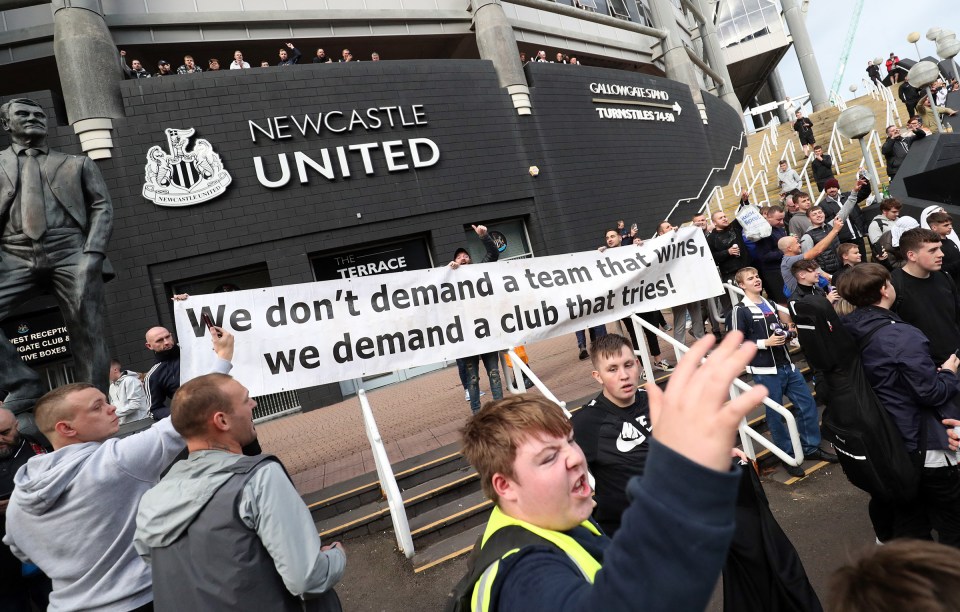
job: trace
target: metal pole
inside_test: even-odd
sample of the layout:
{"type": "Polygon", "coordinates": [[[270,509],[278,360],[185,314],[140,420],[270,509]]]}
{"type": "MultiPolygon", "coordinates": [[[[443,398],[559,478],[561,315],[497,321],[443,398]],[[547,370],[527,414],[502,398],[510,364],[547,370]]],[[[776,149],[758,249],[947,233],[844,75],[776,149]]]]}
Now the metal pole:
{"type": "Polygon", "coordinates": [[[860,144],[866,166],[870,174],[870,178],[872,185],[872,191],[875,198],[878,202],[882,199],[880,188],[879,175],[867,142],[861,136],[858,140],[860,144]]]}
{"type": "Polygon", "coordinates": [[[938,112],[936,108],[935,102],[929,83],[926,87],[927,97],[937,126],[938,132],[942,132],[942,125],[940,121],[940,117],[938,112]]]}

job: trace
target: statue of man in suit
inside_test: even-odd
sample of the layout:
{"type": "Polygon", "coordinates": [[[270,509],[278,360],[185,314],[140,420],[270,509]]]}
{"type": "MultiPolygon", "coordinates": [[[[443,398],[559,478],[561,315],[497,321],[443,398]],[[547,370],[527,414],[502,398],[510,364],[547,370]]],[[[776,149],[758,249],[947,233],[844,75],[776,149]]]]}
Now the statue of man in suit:
{"type": "MultiPolygon", "coordinates": [[[[31,99],[12,99],[0,107],[0,127],[10,134],[11,146],[0,152],[0,320],[6,317],[18,306],[40,293],[52,293],[57,300],[69,333],[71,350],[75,358],[76,381],[90,382],[105,392],[108,387],[109,357],[104,335],[105,308],[102,276],[106,249],[112,228],[112,204],[103,178],[96,164],[86,156],[67,155],[47,148],[47,117],[40,105],[31,99]]],[[[6,391],[5,406],[19,415],[29,410],[45,390],[35,372],[20,360],[14,347],[0,330],[0,390],[6,391]]]]}

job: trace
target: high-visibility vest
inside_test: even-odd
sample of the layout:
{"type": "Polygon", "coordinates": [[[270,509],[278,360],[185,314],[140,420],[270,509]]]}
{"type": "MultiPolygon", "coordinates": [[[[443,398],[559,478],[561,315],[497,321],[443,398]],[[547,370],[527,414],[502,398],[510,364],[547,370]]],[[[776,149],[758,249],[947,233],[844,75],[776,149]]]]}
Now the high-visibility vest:
{"type": "MultiPolygon", "coordinates": [[[[576,565],[587,582],[593,584],[596,573],[601,569],[601,564],[574,539],[563,533],[538,527],[531,524],[504,514],[499,507],[494,507],[481,541],[481,549],[495,532],[507,526],[519,526],[551,543],[564,552],[576,565]]],[[[505,552],[500,559],[489,565],[477,581],[472,594],[471,609],[475,612],[490,612],[492,589],[497,576],[500,561],[521,549],[514,548],[505,552]]],[[[597,537],[603,537],[596,526],[588,520],[580,524],[597,537]]]]}

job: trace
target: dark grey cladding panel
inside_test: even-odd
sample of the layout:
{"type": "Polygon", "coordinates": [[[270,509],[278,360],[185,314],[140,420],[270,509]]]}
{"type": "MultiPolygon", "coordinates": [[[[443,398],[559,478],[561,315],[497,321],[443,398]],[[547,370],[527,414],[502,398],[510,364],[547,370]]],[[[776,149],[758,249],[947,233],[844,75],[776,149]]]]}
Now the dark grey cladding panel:
{"type": "MultiPolygon", "coordinates": [[[[226,217],[241,217],[246,227],[270,226],[288,236],[357,225],[357,212],[362,214],[365,223],[398,219],[403,208],[423,214],[533,196],[526,157],[516,125],[518,118],[488,61],[414,61],[300,66],[169,77],[124,82],[123,89],[127,118],[117,131],[122,148],[113,163],[116,173],[129,178],[130,188],[117,198],[122,207],[117,219],[146,220],[160,234],[176,232],[189,215],[195,228],[226,217]],[[234,179],[225,196],[187,209],[161,208],[140,196],[145,156],[152,145],[167,148],[163,128],[195,128],[197,137],[209,140],[234,179]],[[426,125],[365,130],[359,125],[350,133],[300,133],[289,119],[289,138],[272,140],[254,128],[252,140],[249,120],[266,129],[273,117],[293,116],[303,125],[305,116],[315,119],[318,113],[361,111],[376,107],[399,106],[409,122],[413,105],[421,105],[426,125]],[[372,151],[373,175],[366,175],[360,152],[347,152],[351,177],[343,178],[337,159],[336,147],[427,137],[436,144],[441,159],[428,169],[389,172],[381,148],[372,151]],[[320,163],[325,148],[332,159],[337,177],[332,181],[310,170],[308,183],[301,186],[292,154],[298,151],[320,163]],[[261,158],[267,180],[280,178],[280,155],[290,164],[291,180],[284,188],[267,189],[258,181],[254,158],[261,158]]],[[[186,246],[201,252],[217,248],[202,231],[186,239],[186,246]]],[[[148,264],[156,256],[148,249],[131,255],[148,264]]],[[[378,114],[385,124],[389,117],[384,110],[378,114]]],[[[346,123],[335,119],[334,128],[346,123]]]]}
{"type": "MultiPolygon", "coordinates": [[[[610,69],[531,62],[525,66],[534,105],[535,135],[540,147],[537,200],[540,223],[549,244],[563,244],[562,250],[586,249],[602,244],[603,231],[613,226],[618,218],[638,223],[642,235],[649,237],[679,199],[695,196],[718,157],[715,152],[730,135],[708,138],[688,87],[668,79],[610,69]],[[661,111],[673,115],[674,122],[600,118],[597,108],[661,111]],[[653,89],[666,92],[668,100],[590,91],[592,83],[653,89]],[[677,102],[681,109],[679,115],[669,109],[632,105],[628,102],[646,102],[671,106],[677,102]],[[615,100],[626,103],[594,103],[594,99],[615,100]]],[[[687,219],[673,216],[674,224],[687,219]]]]}

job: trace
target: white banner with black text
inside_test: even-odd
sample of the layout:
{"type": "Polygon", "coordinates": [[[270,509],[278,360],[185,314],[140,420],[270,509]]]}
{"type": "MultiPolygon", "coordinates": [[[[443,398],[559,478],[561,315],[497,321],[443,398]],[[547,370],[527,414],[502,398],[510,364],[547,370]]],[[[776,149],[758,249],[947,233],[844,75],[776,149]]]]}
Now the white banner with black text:
{"type": "Polygon", "coordinates": [[[233,375],[255,396],[357,378],[506,349],[624,318],[632,312],[648,312],[720,295],[722,286],[702,230],[691,226],[635,246],[492,263],[419,270],[241,291],[193,296],[175,305],[176,329],[181,348],[181,382],[209,372],[213,358],[209,333],[203,322],[204,314],[236,336],[233,375]]]}

